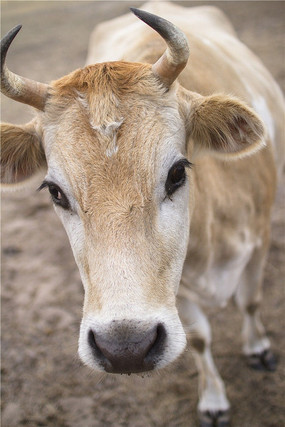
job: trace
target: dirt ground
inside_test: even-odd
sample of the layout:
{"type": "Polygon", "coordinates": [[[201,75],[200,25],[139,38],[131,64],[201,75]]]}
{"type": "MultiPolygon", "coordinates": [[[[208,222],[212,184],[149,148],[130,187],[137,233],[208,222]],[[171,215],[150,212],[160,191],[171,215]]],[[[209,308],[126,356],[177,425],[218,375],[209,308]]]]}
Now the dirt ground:
{"type": "MultiPolygon", "coordinates": [[[[39,177],[29,188],[2,196],[2,427],[24,426],[87,427],[127,426],[132,427],[187,427],[196,425],[197,385],[197,373],[191,351],[186,351],[180,359],[170,367],[151,377],[96,375],[81,365],[77,357],[77,341],[82,309],[83,291],[79,275],[64,231],[52,208],[47,192],[34,192],[41,181],[39,177]]],[[[285,425],[284,349],[284,287],[285,267],[284,258],[285,214],[283,177],[273,215],[272,243],[265,272],[263,320],[279,360],[278,370],[273,373],[256,372],[248,368],[241,354],[241,317],[231,302],[226,309],[214,311],[210,314],[214,338],[213,351],[216,363],[226,384],[228,396],[232,405],[232,427],[281,427],[285,425]]],[[[2,5],[2,33],[22,22],[23,28],[11,48],[8,59],[10,68],[19,74],[44,82],[55,79],[84,64],[89,34],[96,23],[126,12],[130,6],[139,6],[141,2],[20,2],[4,1],[2,5]]],[[[210,2],[220,6],[232,20],[240,37],[264,62],[284,90],[285,86],[284,59],[285,2],[236,2],[210,2]]],[[[22,124],[32,117],[32,109],[2,97],[2,120],[22,124]]],[[[192,6],[198,2],[184,2],[192,6]]]]}

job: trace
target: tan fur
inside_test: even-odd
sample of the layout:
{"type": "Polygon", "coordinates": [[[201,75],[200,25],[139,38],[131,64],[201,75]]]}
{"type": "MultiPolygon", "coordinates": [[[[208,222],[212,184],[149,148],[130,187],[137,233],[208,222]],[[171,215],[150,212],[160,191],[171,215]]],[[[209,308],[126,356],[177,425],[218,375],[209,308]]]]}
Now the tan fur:
{"type": "Polygon", "coordinates": [[[144,84],[146,79],[155,79],[150,72],[151,67],[147,64],[143,64],[120,62],[96,64],[77,70],[70,74],[54,82],[53,86],[56,91],[58,96],[66,96],[75,94],[73,89],[95,95],[101,94],[106,92],[111,93],[115,96],[128,96],[134,92],[139,93],[146,94],[145,91],[149,89],[144,84]]]}
{"type": "MultiPolygon", "coordinates": [[[[163,97],[165,89],[160,87],[148,66],[124,63],[102,64],[92,67],[92,73],[81,74],[79,80],[73,74],[53,84],[54,96],[46,107],[45,123],[58,124],[58,145],[53,148],[58,151],[58,159],[68,165],[72,164],[74,174],[70,177],[72,186],[82,202],[82,208],[90,213],[95,210],[102,209],[104,205],[103,200],[113,199],[104,181],[108,180],[115,188],[121,186],[132,201],[132,187],[149,189],[145,195],[145,190],[140,192],[148,200],[151,196],[153,169],[148,167],[151,158],[155,157],[155,152],[159,147],[153,144],[150,135],[158,135],[161,124],[159,108],[164,109],[170,104],[171,100],[167,102],[163,97]],[[91,126],[91,122],[101,126],[123,119],[123,123],[118,130],[117,137],[120,150],[115,158],[109,159],[106,155],[106,150],[112,137],[91,126]],[[76,117],[81,126],[70,128],[69,123],[61,122],[61,115],[76,117]],[[90,109],[86,115],[86,109],[77,100],[78,91],[85,95],[90,109]],[[156,122],[149,123],[148,117],[151,112],[158,117],[156,122]],[[140,129],[133,128],[134,121],[139,121],[145,125],[140,129]],[[93,182],[89,180],[90,174],[98,175],[94,189],[93,182]],[[83,181],[77,182],[76,178],[78,174],[82,175],[83,170],[86,188],[83,181]],[[69,143],[65,144],[66,134],[70,134],[69,143]],[[81,157],[81,163],[76,162],[77,157],[81,157]],[[139,82],[138,91],[134,91],[137,86],[136,82],[139,82]],[[129,138],[123,137],[126,131],[129,138]],[[143,177],[137,173],[140,169],[143,177]],[[149,138],[144,138],[147,132],[149,138]],[[82,150],[83,144],[87,149],[82,150]],[[101,191],[95,191],[99,187],[101,191]],[[130,78],[128,74],[131,70],[130,78]]],[[[143,205],[143,201],[139,200],[134,204],[138,206],[143,205]]]]}
{"type": "Polygon", "coordinates": [[[3,123],[1,125],[1,183],[8,184],[24,181],[34,174],[40,168],[46,166],[45,155],[41,143],[41,137],[36,133],[35,126],[36,121],[34,119],[33,121],[23,126],[19,126],[3,123]]]}

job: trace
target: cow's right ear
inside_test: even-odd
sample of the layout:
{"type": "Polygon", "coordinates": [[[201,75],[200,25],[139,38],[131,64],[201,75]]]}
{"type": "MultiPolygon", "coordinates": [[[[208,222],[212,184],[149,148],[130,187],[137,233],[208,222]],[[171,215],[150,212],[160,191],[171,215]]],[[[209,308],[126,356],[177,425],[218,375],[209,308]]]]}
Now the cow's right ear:
{"type": "Polygon", "coordinates": [[[41,142],[41,138],[36,128],[37,127],[37,123],[36,119],[27,124],[19,126],[5,123],[1,123],[1,184],[4,184],[4,188],[13,188],[13,184],[23,183],[33,176],[40,169],[46,166],[45,154],[41,142]]]}

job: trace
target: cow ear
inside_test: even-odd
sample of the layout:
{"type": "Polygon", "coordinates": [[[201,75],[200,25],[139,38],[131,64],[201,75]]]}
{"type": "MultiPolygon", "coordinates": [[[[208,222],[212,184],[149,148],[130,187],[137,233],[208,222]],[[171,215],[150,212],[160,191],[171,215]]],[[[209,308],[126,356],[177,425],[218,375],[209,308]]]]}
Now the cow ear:
{"type": "Polygon", "coordinates": [[[213,96],[203,97],[198,96],[192,99],[191,111],[189,119],[191,138],[194,143],[194,155],[203,152],[227,159],[239,157],[240,158],[251,154],[258,150],[265,145],[265,130],[262,122],[253,110],[249,108],[246,104],[235,98],[223,95],[211,95],[213,96]]]}
{"type": "Polygon", "coordinates": [[[40,137],[36,129],[36,120],[34,120],[26,125],[20,126],[4,123],[1,124],[1,184],[7,184],[5,188],[13,188],[13,184],[24,183],[36,173],[40,169],[46,165],[45,156],[40,137]]]}

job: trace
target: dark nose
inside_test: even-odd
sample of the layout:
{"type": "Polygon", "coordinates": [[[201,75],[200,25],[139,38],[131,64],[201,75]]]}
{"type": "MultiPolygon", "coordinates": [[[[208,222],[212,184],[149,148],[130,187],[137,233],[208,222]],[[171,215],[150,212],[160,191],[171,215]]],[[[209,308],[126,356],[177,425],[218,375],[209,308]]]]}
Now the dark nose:
{"type": "Polygon", "coordinates": [[[163,324],[158,324],[151,328],[145,330],[140,327],[136,327],[128,322],[128,325],[124,324],[114,325],[109,332],[103,333],[90,330],[88,336],[88,342],[92,349],[94,356],[106,371],[112,373],[131,373],[148,371],[153,369],[163,353],[166,339],[166,332],[163,324]]]}

